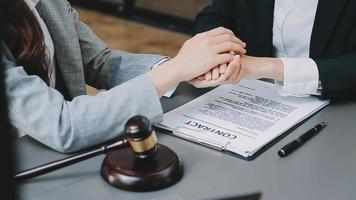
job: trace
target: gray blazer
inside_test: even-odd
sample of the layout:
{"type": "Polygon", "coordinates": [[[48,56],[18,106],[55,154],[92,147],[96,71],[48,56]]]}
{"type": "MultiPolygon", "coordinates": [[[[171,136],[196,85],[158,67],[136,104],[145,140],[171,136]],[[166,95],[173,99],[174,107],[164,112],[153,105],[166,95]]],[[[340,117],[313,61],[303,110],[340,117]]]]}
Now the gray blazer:
{"type": "Polygon", "coordinates": [[[109,49],[105,43],[101,40],[83,23],[79,19],[77,12],[64,0],[41,0],[36,8],[48,27],[54,43],[57,70],[63,79],[67,92],[70,97],[69,101],[65,100],[63,93],[57,89],[49,88],[38,76],[29,76],[24,70],[22,66],[18,66],[8,50],[2,61],[6,65],[5,74],[6,89],[9,105],[9,113],[11,122],[17,131],[23,132],[44,144],[60,152],[72,152],[104,142],[122,135],[124,123],[131,117],[138,114],[146,116],[154,123],[161,121],[163,113],[157,92],[152,82],[145,73],[150,70],[153,65],[165,57],[152,55],[138,55],[109,49]],[[95,96],[86,96],[85,83],[100,89],[109,89],[95,96]]]}

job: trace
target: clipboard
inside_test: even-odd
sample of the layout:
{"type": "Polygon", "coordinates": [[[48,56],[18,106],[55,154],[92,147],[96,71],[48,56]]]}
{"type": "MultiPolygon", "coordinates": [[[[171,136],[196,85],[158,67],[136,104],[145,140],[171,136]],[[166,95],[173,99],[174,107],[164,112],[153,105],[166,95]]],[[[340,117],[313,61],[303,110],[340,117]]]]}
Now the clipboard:
{"type": "Polygon", "coordinates": [[[201,96],[175,109],[165,113],[163,122],[156,125],[161,132],[217,150],[227,154],[247,160],[253,160],[312,116],[327,106],[330,102],[317,99],[316,97],[305,98],[289,97],[281,97],[273,84],[255,80],[244,81],[238,85],[228,85],[220,86],[201,96]],[[225,134],[235,136],[226,140],[225,134]],[[257,121],[250,121],[255,118],[257,121]]]}
{"type": "MultiPolygon", "coordinates": [[[[294,131],[295,130],[309,119],[315,114],[321,111],[320,109],[319,111],[310,116],[294,126],[279,136],[262,147],[260,149],[250,156],[246,157],[234,152],[229,150],[228,147],[231,143],[227,142],[228,143],[224,143],[214,140],[208,140],[200,138],[192,137],[183,132],[182,129],[184,130],[188,129],[185,127],[181,127],[173,131],[158,125],[153,126],[157,131],[161,133],[170,135],[175,137],[181,139],[191,142],[219,151],[228,155],[232,156],[248,161],[252,161],[255,159],[282,139],[290,133],[294,131]]],[[[196,130],[189,130],[191,131],[195,131],[196,133],[196,130]]]]}

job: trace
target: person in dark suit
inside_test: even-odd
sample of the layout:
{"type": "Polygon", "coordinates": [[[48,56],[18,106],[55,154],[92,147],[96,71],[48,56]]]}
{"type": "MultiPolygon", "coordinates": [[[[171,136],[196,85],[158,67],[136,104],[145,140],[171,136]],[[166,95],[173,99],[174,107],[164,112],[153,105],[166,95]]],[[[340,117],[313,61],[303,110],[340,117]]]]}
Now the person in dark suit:
{"type": "MultiPolygon", "coordinates": [[[[214,0],[212,4],[197,15],[195,29],[197,33],[221,26],[231,29],[237,37],[246,43],[247,55],[241,55],[239,74],[235,80],[237,82],[244,78],[269,78],[274,79],[281,95],[303,96],[317,95],[324,99],[349,99],[356,98],[356,1],[350,0],[257,0],[214,0]]],[[[195,84],[216,78],[226,69],[220,66],[220,72],[217,68],[204,77],[200,77],[195,84]]]]}

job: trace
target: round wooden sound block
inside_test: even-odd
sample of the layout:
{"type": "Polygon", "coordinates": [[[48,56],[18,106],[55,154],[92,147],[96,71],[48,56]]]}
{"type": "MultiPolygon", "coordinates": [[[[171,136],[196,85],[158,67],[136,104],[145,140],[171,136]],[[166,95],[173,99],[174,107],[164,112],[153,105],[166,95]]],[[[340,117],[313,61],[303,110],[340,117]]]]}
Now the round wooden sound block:
{"type": "Polygon", "coordinates": [[[178,156],[172,150],[165,146],[157,143],[158,147],[157,153],[153,158],[143,159],[136,158],[131,148],[127,148],[113,151],[108,153],[103,162],[101,168],[101,175],[105,181],[115,187],[126,190],[135,191],[149,191],[161,189],[172,185],[178,182],[181,178],[183,174],[183,168],[182,163],[178,156]]]}

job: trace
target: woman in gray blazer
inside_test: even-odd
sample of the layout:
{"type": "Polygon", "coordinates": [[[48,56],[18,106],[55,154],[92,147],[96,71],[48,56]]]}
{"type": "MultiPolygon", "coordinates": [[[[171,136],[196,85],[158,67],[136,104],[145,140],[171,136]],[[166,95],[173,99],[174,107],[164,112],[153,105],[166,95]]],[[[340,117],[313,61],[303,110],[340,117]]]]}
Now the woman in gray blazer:
{"type": "MultiPolygon", "coordinates": [[[[176,57],[169,60],[165,57],[154,55],[138,55],[109,49],[87,26],[80,21],[77,12],[64,0],[5,0],[7,10],[4,14],[6,24],[4,32],[5,38],[2,45],[7,49],[7,54],[1,60],[6,66],[5,74],[6,92],[8,97],[10,118],[12,124],[20,134],[25,133],[44,144],[56,150],[63,152],[73,152],[120,136],[123,130],[124,123],[131,117],[138,114],[146,116],[154,123],[159,122],[162,118],[162,110],[159,98],[172,87],[183,81],[188,81],[203,74],[222,63],[230,63],[231,75],[238,58],[225,52],[233,51],[244,52],[241,43],[229,30],[222,28],[199,34],[186,42],[176,57]],[[85,84],[108,90],[95,96],[87,96],[85,90],[85,84]],[[154,65],[158,66],[151,69],[154,65]]],[[[227,78],[229,74],[221,79],[227,78]]]]}

